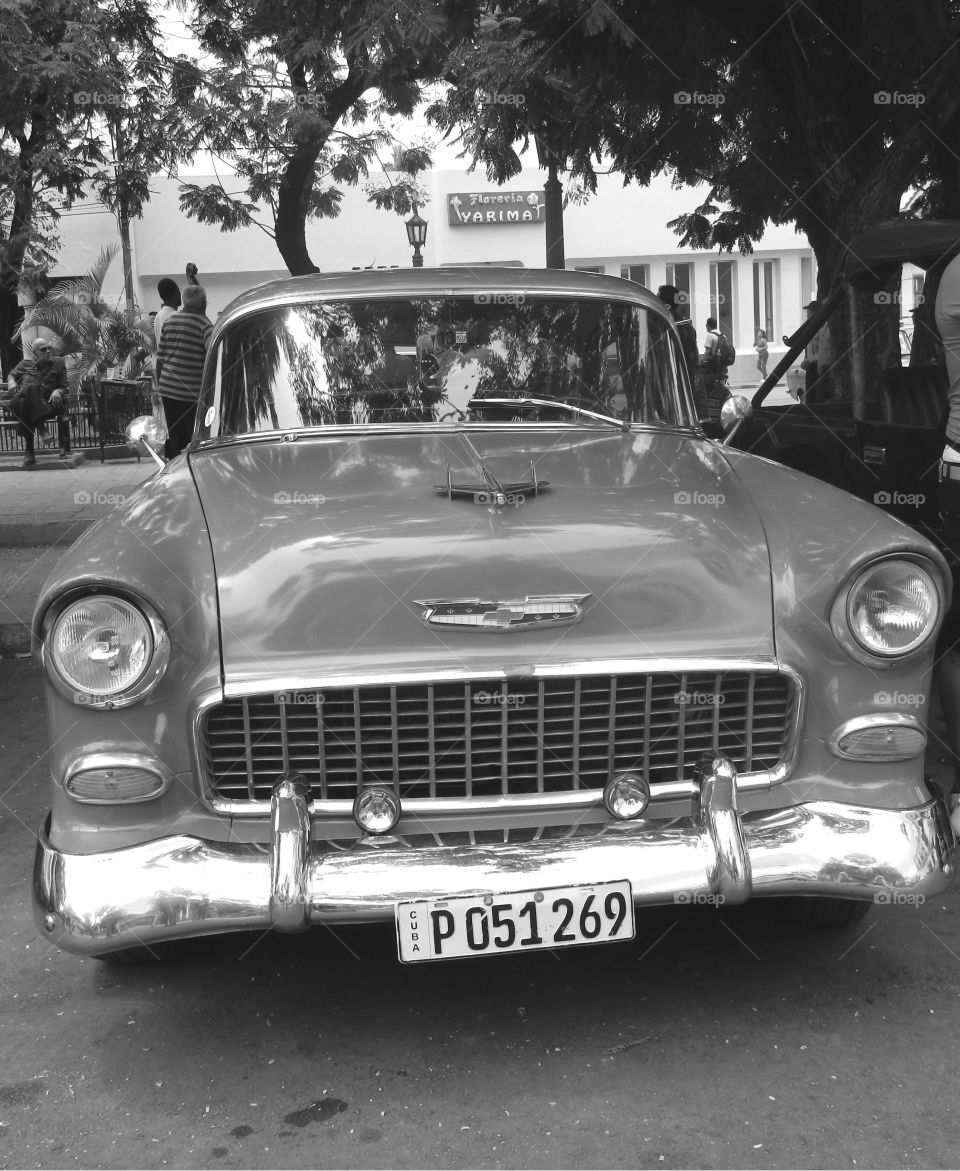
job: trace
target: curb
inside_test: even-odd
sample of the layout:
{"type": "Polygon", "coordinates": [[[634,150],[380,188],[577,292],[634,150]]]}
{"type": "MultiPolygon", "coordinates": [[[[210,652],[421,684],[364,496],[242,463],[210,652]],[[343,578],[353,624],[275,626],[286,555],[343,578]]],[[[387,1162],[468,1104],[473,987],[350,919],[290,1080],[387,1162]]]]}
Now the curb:
{"type": "Polygon", "coordinates": [[[0,523],[0,546],[70,546],[90,527],[95,523],[97,518],[79,517],[75,519],[26,523],[0,523]]]}
{"type": "Polygon", "coordinates": [[[31,635],[29,624],[14,620],[0,622],[0,657],[29,654],[31,650],[31,635]]]}

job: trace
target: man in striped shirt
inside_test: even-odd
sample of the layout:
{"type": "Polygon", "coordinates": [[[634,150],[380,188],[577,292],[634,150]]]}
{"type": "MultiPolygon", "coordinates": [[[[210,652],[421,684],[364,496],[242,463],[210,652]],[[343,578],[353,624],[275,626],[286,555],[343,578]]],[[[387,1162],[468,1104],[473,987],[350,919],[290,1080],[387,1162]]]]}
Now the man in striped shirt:
{"type": "Polygon", "coordinates": [[[182,291],[182,308],[166,320],[162,330],[157,356],[158,386],[168,430],[168,437],[165,452],[168,459],[178,455],[192,440],[202,379],[203,368],[213,326],[206,316],[206,295],[203,287],[190,285],[182,291]]]}

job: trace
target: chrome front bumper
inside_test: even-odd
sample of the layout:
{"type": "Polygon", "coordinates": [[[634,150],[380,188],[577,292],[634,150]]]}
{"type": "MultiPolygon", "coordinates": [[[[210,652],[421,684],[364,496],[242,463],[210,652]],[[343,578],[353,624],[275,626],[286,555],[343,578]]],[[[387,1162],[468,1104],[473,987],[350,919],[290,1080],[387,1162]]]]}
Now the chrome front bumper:
{"type": "Polygon", "coordinates": [[[294,779],[279,782],[272,801],[271,844],[217,843],[179,835],[108,853],[81,856],[57,851],[42,832],[35,860],[34,910],[41,933],[63,949],[92,955],[170,939],[244,930],[300,931],[316,923],[392,919],[395,903],[407,900],[630,880],[636,904],[651,905],[714,899],[735,904],[752,896],[827,895],[895,902],[902,896],[932,895],[944,889],[954,872],[955,840],[944,803],[937,801],[909,810],[870,809],[823,802],[739,815],[734,770],[720,757],[698,771],[699,809],[687,819],[610,824],[594,835],[516,843],[412,848],[397,838],[364,838],[345,851],[312,841],[305,791],[294,779]]]}

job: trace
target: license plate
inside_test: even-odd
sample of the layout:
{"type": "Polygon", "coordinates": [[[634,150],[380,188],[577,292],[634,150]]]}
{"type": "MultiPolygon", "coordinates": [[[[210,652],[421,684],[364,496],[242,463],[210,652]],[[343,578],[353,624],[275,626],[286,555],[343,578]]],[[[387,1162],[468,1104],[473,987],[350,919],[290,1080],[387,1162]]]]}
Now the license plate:
{"type": "Polygon", "coordinates": [[[625,880],[588,886],[559,887],[500,895],[483,894],[398,903],[395,909],[399,957],[405,963],[554,948],[577,945],[630,940],[636,935],[630,883],[625,880]]]}

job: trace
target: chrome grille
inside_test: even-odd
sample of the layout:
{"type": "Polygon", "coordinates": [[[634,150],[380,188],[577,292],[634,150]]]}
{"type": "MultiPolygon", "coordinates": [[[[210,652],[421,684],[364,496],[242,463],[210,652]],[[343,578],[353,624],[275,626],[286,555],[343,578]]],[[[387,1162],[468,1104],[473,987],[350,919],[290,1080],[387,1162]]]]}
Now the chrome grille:
{"type": "Polygon", "coordinates": [[[741,773],[774,769],[784,757],[795,712],[794,683],[783,674],[727,671],[482,680],[327,688],[226,700],[206,711],[201,730],[201,744],[214,797],[235,802],[269,802],[274,781],[283,773],[300,772],[310,784],[312,800],[353,800],[359,783],[391,785],[404,798],[460,798],[566,792],[601,788],[615,770],[639,770],[651,784],[688,779],[702,753],[716,750],[730,757],[741,773]]]}

